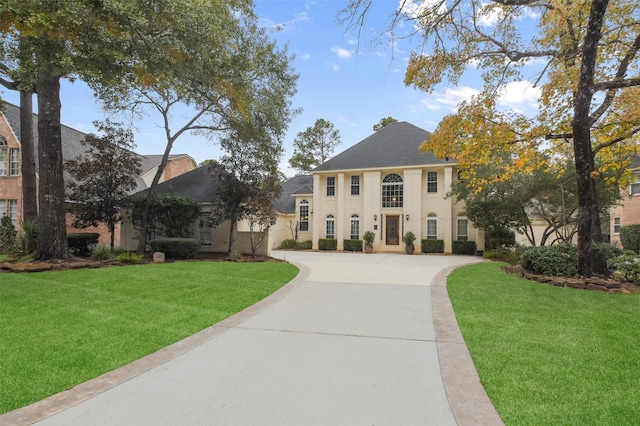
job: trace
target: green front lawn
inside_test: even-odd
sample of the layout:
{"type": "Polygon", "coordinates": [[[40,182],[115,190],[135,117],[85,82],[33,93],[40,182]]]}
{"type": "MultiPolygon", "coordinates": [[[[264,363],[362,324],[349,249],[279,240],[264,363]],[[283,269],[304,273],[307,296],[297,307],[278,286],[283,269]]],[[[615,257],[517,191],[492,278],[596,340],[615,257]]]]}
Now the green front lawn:
{"type": "Polygon", "coordinates": [[[140,358],[220,321],[264,298],[291,280],[299,272],[294,266],[286,263],[177,262],[171,263],[52,272],[14,274],[0,272],[0,414],[24,406],[71,387],[140,358]]]}
{"type": "Polygon", "coordinates": [[[463,334],[488,395],[507,425],[625,425],[638,424],[640,416],[640,295],[606,294],[598,292],[555,287],[528,281],[501,271],[502,263],[484,263],[456,269],[448,278],[448,291],[463,334]]]}

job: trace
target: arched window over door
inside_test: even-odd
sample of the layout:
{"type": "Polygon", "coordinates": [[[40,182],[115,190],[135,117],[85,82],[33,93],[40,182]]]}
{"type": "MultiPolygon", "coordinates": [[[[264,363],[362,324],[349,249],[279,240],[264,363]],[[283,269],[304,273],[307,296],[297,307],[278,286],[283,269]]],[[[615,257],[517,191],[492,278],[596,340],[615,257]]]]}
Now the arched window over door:
{"type": "Polygon", "coordinates": [[[384,208],[403,207],[403,182],[402,177],[397,174],[389,174],[383,179],[382,186],[382,207],[384,208]]]}
{"type": "Polygon", "coordinates": [[[329,239],[335,239],[335,220],[333,215],[328,215],[326,218],[326,238],[329,239]]]}
{"type": "Polygon", "coordinates": [[[354,240],[358,240],[360,237],[360,219],[358,215],[354,213],[351,217],[350,226],[350,239],[354,240]]]}

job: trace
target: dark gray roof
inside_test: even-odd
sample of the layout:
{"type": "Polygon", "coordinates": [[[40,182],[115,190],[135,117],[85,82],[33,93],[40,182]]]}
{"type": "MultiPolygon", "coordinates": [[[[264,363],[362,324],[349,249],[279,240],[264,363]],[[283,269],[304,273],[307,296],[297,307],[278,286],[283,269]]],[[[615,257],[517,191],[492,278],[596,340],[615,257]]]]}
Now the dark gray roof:
{"type": "MultiPolygon", "coordinates": [[[[87,134],[62,124],[61,128],[63,160],[73,159],[83,153],[87,150],[81,143],[87,134]]],[[[20,116],[20,107],[4,101],[4,114],[16,137],[21,141],[20,116]]],[[[142,155],[136,154],[139,158],[143,175],[160,164],[163,155],[142,155]]],[[[33,118],[34,152],[36,164],[36,170],[39,170],[38,147],[38,133],[37,129],[38,119],[38,115],[34,113],[33,118]]],[[[137,190],[141,190],[147,187],[143,180],[137,177],[137,190]]],[[[184,154],[173,154],[168,157],[171,159],[186,155],[184,154]]],[[[65,179],[70,179],[70,177],[65,171],[65,179]]]]}
{"type": "Polygon", "coordinates": [[[205,165],[161,183],[156,186],[156,193],[163,194],[177,194],[190,199],[198,203],[212,203],[217,197],[216,192],[219,185],[217,178],[212,174],[210,165],[205,165]]]}
{"type": "Polygon", "coordinates": [[[295,213],[295,199],[294,195],[298,194],[303,195],[307,194],[312,195],[313,191],[313,177],[310,175],[299,175],[301,176],[296,176],[288,180],[282,184],[281,197],[274,202],[274,206],[275,210],[281,213],[290,214],[295,213]]]}
{"type": "Polygon", "coordinates": [[[390,124],[341,153],[317,167],[313,171],[345,170],[379,168],[413,166],[450,163],[450,161],[436,158],[431,152],[421,153],[419,149],[420,145],[429,138],[429,132],[425,130],[406,122],[395,122],[390,124]]]}

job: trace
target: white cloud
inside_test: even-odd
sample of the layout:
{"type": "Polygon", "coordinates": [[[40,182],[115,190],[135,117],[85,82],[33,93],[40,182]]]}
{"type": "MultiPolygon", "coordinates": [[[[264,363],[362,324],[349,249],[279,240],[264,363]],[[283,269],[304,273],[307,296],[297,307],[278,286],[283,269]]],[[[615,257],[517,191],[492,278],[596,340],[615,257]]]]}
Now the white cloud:
{"type": "Polygon", "coordinates": [[[541,92],[539,87],[533,87],[531,83],[527,81],[510,82],[506,86],[498,101],[499,105],[513,110],[520,113],[528,113],[536,111],[538,108],[538,103],[541,92]]]}
{"type": "Polygon", "coordinates": [[[351,50],[349,50],[336,46],[335,46],[330,49],[331,52],[336,54],[339,58],[344,60],[348,60],[354,55],[355,51],[351,50]]]}
{"type": "Polygon", "coordinates": [[[300,54],[300,59],[305,60],[305,61],[310,59],[311,57],[312,56],[308,53],[306,53],[301,55],[300,54]]]}
{"type": "Polygon", "coordinates": [[[341,67],[337,64],[333,63],[325,63],[325,65],[328,69],[329,68],[334,71],[338,71],[340,68],[341,67]]]}
{"type": "Polygon", "coordinates": [[[473,96],[479,93],[479,90],[468,86],[461,86],[457,87],[448,88],[442,92],[427,96],[420,101],[420,106],[411,108],[415,112],[420,110],[439,111],[445,109],[449,112],[455,112],[459,103],[463,101],[468,100],[473,96]]]}
{"type": "Polygon", "coordinates": [[[421,2],[415,2],[411,0],[399,0],[399,4],[398,11],[412,19],[416,19],[426,15],[436,13],[441,14],[447,11],[445,0],[425,0],[421,2]]]}

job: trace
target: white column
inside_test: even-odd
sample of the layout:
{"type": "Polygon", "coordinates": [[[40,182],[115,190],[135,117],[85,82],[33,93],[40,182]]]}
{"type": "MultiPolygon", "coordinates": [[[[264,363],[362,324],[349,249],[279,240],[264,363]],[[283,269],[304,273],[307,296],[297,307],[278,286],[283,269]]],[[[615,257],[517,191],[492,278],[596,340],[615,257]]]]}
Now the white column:
{"type": "MultiPolygon", "coordinates": [[[[438,221],[439,231],[444,241],[444,253],[451,253],[452,249],[453,229],[456,218],[453,217],[453,205],[455,201],[455,196],[448,199],[444,199],[445,210],[442,218],[438,221]]],[[[444,170],[444,190],[445,194],[451,191],[453,179],[453,167],[446,167],[444,170]]]]}
{"type": "Polygon", "coordinates": [[[345,232],[345,216],[344,212],[345,208],[345,177],[344,173],[338,173],[337,178],[337,186],[336,190],[337,204],[337,211],[335,221],[335,226],[337,245],[337,250],[341,251],[344,250],[343,244],[345,232]]]}
{"type": "Polygon", "coordinates": [[[321,222],[320,199],[320,195],[322,191],[320,180],[320,175],[314,173],[313,178],[313,201],[310,207],[311,218],[312,228],[312,247],[314,250],[318,250],[318,239],[320,238],[322,226],[321,222]]]}

